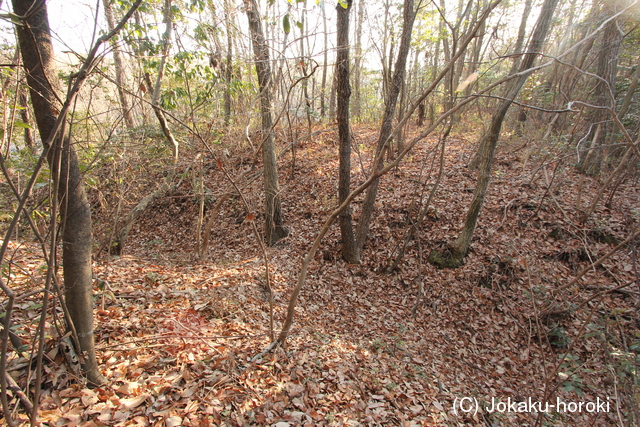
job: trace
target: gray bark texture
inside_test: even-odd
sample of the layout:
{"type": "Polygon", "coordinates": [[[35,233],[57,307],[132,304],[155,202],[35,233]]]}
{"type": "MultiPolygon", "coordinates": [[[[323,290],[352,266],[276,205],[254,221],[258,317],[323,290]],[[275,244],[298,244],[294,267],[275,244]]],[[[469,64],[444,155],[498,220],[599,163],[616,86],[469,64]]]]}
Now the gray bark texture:
{"type": "Polygon", "coordinates": [[[463,260],[467,253],[476,227],[480,211],[482,207],[489,184],[495,151],[500,134],[503,121],[510,106],[531,73],[526,71],[532,67],[535,60],[541,51],[549,29],[558,0],[545,0],[532,37],[519,69],[519,76],[511,81],[504,100],[500,103],[492,118],[491,124],[479,143],[479,167],[476,187],[474,193],[473,199],[468,210],[463,230],[451,249],[450,267],[456,267],[462,264],[463,260]]]}
{"type": "MultiPolygon", "coordinates": [[[[336,117],[339,139],[339,172],[338,195],[338,204],[342,204],[350,192],[350,182],[351,166],[350,162],[351,150],[350,127],[350,115],[349,106],[351,94],[350,80],[349,47],[349,17],[352,6],[352,0],[347,0],[348,9],[339,4],[336,6],[337,14],[337,43],[336,76],[337,102],[336,117]]],[[[360,261],[356,255],[355,238],[352,224],[351,209],[350,205],[341,212],[339,220],[342,240],[342,254],[346,261],[352,263],[356,263],[360,261]]]]}
{"type": "MultiPolygon", "coordinates": [[[[412,32],[416,14],[413,0],[405,0],[403,10],[404,18],[401,39],[393,75],[389,89],[389,93],[385,103],[385,109],[376,149],[376,172],[382,169],[384,152],[392,132],[394,115],[398,98],[404,79],[407,59],[409,52],[412,32]]],[[[372,184],[367,190],[355,234],[356,243],[352,254],[342,254],[346,259],[350,258],[359,261],[367,237],[379,186],[379,177],[372,184]]]]}
{"type": "MultiPolygon", "coordinates": [[[[615,86],[619,48],[622,41],[622,35],[618,27],[618,23],[615,18],[607,24],[602,35],[597,58],[597,69],[596,74],[602,78],[597,81],[593,91],[595,105],[614,108],[615,102],[615,86]]],[[[593,176],[599,175],[604,157],[604,144],[613,129],[613,124],[611,120],[609,111],[602,109],[598,109],[593,112],[591,120],[592,126],[588,138],[590,142],[589,150],[581,159],[578,168],[582,173],[593,176]]],[[[604,2],[604,10],[607,15],[614,15],[616,2],[604,2]]]]}
{"type": "Polygon", "coordinates": [[[258,6],[256,0],[244,0],[250,29],[260,92],[262,127],[262,146],[264,173],[265,211],[265,235],[268,246],[272,245],[289,234],[288,230],[284,225],[282,214],[273,129],[273,123],[271,111],[271,72],[269,52],[262,28],[258,6]]]}
{"type": "MultiPolygon", "coordinates": [[[[110,40],[112,49],[115,69],[115,79],[123,117],[127,128],[131,130],[135,126],[130,105],[125,90],[126,72],[124,66],[124,62],[118,44],[118,39],[115,37],[110,40]]],[[[114,29],[116,24],[110,0],[103,0],[104,11],[108,26],[109,32],[114,29]]]]}
{"type": "Polygon", "coordinates": [[[38,130],[48,153],[48,161],[53,175],[58,177],[55,183],[57,188],[62,228],[64,291],[64,299],[77,334],[83,355],[82,368],[90,383],[99,384],[106,382],[99,371],[96,358],[93,331],[92,268],[91,262],[92,244],[91,210],[84,188],[75,150],[69,138],[62,134],[55,137],[50,145],[46,145],[55,127],[61,105],[57,93],[57,77],[53,61],[53,52],[47,12],[45,3],[32,0],[12,0],[14,13],[21,17],[26,17],[16,29],[38,130]]]}

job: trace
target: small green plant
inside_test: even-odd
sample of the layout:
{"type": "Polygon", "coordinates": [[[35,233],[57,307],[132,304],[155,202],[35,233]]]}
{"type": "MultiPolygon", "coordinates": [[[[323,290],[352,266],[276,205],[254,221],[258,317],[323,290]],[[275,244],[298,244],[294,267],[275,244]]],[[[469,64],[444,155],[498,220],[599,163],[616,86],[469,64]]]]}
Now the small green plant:
{"type": "Polygon", "coordinates": [[[583,395],[585,386],[582,377],[577,374],[580,373],[589,373],[593,371],[581,369],[582,363],[580,359],[576,356],[571,354],[561,355],[561,357],[564,356],[564,360],[561,365],[561,370],[557,373],[560,379],[564,380],[561,386],[564,391],[576,393],[579,397],[583,395]]]}
{"type": "Polygon", "coordinates": [[[377,352],[383,348],[384,346],[384,341],[380,338],[376,338],[371,344],[375,352],[377,352]]]}
{"type": "Polygon", "coordinates": [[[397,389],[399,385],[392,381],[391,381],[385,385],[385,388],[389,391],[393,391],[397,389]]]}
{"type": "Polygon", "coordinates": [[[160,246],[164,244],[164,240],[162,239],[154,239],[147,242],[146,245],[150,247],[151,246],[160,246]]]}
{"type": "Polygon", "coordinates": [[[152,284],[158,284],[162,282],[165,278],[165,276],[161,274],[154,272],[148,272],[146,276],[146,281],[152,284]]]}
{"type": "Polygon", "coordinates": [[[454,269],[459,267],[462,265],[463,261],[455,259],[449,250],[439,251],[434,249],[430,253],[428,257],[428,262],[435,266],[439,269],[445,269],[450,268],[454,269]]]}
{"type": "Polygon", "coordinates": [[[556,348],[563,349],[567,348],[570,342],[565,329],[560,324],[556,324],[549,330],[548,334],[548,338],[551,345],[556,348]]]}

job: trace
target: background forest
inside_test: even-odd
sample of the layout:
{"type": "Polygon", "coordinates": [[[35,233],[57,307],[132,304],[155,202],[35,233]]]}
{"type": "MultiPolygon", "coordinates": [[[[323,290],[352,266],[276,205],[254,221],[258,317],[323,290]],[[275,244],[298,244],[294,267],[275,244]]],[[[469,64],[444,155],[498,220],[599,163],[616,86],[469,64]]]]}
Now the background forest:
{"type": "Polygon", "coordinates": [[[636,426],[640,421],[640,263],[640,89],[640,6],[636,0],[339,0],[331,4],[322,0],[98,0],[93,3],[16,0],[0,3],[2,19],[0,53],[0,277],[1,301],[0,398],[4,425],[151,425],[155,426],[434,425],[636,426]],[[544,411],[530,402],[566,403],[544,411]],[[520,404],[491,412],[496,402],[520,404]]]}

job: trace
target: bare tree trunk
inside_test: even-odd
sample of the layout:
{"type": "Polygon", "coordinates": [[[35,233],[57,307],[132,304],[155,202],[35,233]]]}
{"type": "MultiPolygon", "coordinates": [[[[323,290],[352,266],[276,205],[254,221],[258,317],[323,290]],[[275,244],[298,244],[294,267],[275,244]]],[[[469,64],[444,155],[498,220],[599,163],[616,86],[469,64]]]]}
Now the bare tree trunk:
{"type": "MultiPolygon", "coordinates": [[[[179,143],[175,138],[168,125],[165,114],[159,106],[162,82],[164,75],[166,62],[171,46],[173,22],[172,0],[164,0],[163,13],[163,22],[165,25],[165,31],[163,35],[163,42],[160,61],[157,70],[156,80],[153,88],[149,88],[152,99],[151,104],[155,114],[159,121],[162,130],[172,150],[174,167],[177,163],[179,154],[179,143]]],[[[148,72],[145,77],[148,86],[152,85],[151,84],[148,72]]]]}
{"type": "Polygon", "coordinates": [[[265,212],[265,233],[267,244],[271,246],[290,233],[284,225],[282,216],[275,147],[271,109],[271,71],[269,53],[263,33],[258,6],[256,0],[244,0],[250,29],[260,90],[260,95],[263,137],[262,142],[262,147],[264,170],[265,212]]]}
{"type": "Polygon", "coordinates": [[[519,68],[522,57],[521,55],[524,44],[525,39],[527,22],[532,6],[532,0],[525,0],[524,8],[514,50],[515,57],[511,69],[510,74],[514,74],[519,68]]]}
{"type": "MultiPolygon", "coordinates": [[[[615,105],[615,82],[616,78],[619,48],[622,40],[622,35],[618,27],[618,19],[613,19],[605,27],[598,55],[598,62],[596,74],[600,76],[593,91],[595,105],[606,107],[611,107],[615,105]]],[[[584,174],[595,176],[599,174],[603,160],[604,143],[613,127],[612,122],[608,120],[609,112],[604,109],[598,109],[593,112],[591,130],[589,135],[590,141],[589,151],[581,159],[578,168],[584,174]]],[[[605,2],[605,9],[609,15],[615,13],[613,4],[605,2]]]]}
{"type": "Polygon", "coordinates": [[[320,6],[321,7],[323,24],[324,47],[323,52],[323,66],[321,86],[320,97],[320,114],[322,119],[324,119],[326,113],[325,109],[326,97],[326,85],[328,65],[328,38],[327,23],[325,7],[327,5],[323,1],[320,6]]]}
{"type": "MultiPolygon", "coordinates": [[[[172,0],[164,0],[163,5],[163,22],[165,26],[164,32],[162,36],[162,45],[160,49],[160,61],[156,68],[156,73],[155,82],[152,82],[149,72],[143,72],[142,92],[148,94],[151,99],[151,107],[159,123],[167,144],[171,147],[174,166],[177,162],[179,153],[179,143],[175,138],[169,126],[164,112],[159,105],[161,95],[162,81],[164,76],[166,61],[169,54],[172,42],[173,20],[172,0]]],[[[149,55],[145,48],[139,43],[129,41],[130,45],[134,52],[139,58],[143,58],[149,55]]],[[[137,12],[134,16],[138,25],[143,26],[141,15],[137,12]]],[[[143,64],[142,69],[146,68],[143,64]]]]}
{"type": "MultiPolygon", "coordinates": [[[[386,105],[376,149],[376,158],[384,155],[393,126],[393,122],[396,105],[404,77],[407,59],[409,51],[412,32],[416,14],[413,0],[405,0],[403,9],[404,19],[400,46],[392,80],[389,89],[389,95],[385,103],[386,105]]],[[[376,179],[367,190],[361,213],[355,233],[356,245],[352,254],[342,254],[348,259],[360,260],[361,253],[367,236],[379,185],[379,179],[376,179]]],[[[383,165],[382,158],[378,163],[378,170],[382,169],[383,165]]]]}
{"type": "MultiPolygon", "coordinates": [[[[464,81],[468,82],[464,88],[464,95],[469,96],[472,92],[475,86],[474,82],[476,78],[479,65],[482,59],[482,52],[483,42],[486,30],[486,24],[484,21],[477,37],[474,41],[473,49],[472,49],[470,65],[467,80],[464,81]]],[[[478,13],[485,7],[486,1],[483,0],[481,5],[479,5],[478,13]]]]}
{"type": "MultiPolygon", "coordinates": [[[[172,160],[173,166],[158,189],[151,194],[143,198],[129,213],[125,218],[121,227],[117,233],[115,245],[109,248],[109,252],[118,254],[122,253],[130,232],[134,224],[147,207],[157,199],[165,196],[173,187],[172,182],[175,176],[177,163],[179,156],[179,143],[174,136],[170,128],[164,112],[159,105],[162,82],[166,61],[171,45],[173,20],[171,0],[164,0],[163,17],[163,21],[165,25],[165,31],[163,35],[162,55],[157,74],[155,83],[152,82],[149,72],[144,74],[144,84],[146,88],[146,92],[150,94],[151,98],[151,107],[160,125],[162,131],[172,151],[172,160]]],[[[141,50],[133,47],[134,51],[140,56],[142,56],[141,50]]]]}
{"type": "MultiPolygon", "coordinates": [[[[115,79],[123,117],[127,128],[131,130],[135,126],[130,105],[124,88],[126,84],[126,74],[123,59],[118,44],[118,40],[115,36],[110,42],[112,49],[115,68],[115,79]]],[[[112,31],[115,26],[115,21],[110,0],[103,0],[104,11],[109,31],[112,31]]]]}
{"type": "Polygon", "coordinates": [[[391,72],[393,57],[393,29],[389,24],[391,3],[390,0],[384,0],[383,6],[384,8],[384,19],[382,31],[381,61],[382,69],[382,92],[385,102],[390,98],[389,94],[391,81],[391,72]],[[388,48],[390,52],[386,52],[388,48]]]}
{"type": "MultiPolygon", "coordinates": [[[[397,126],[392,138],[395,147],[390,146],[386,153],[387,155],[387,159],[390,160],[393,156],[394,151],[400,153],[404,144],[404,126],[397,126]]],[[[404,116],[405,109],[406,105],[407,89],[407,83],[404,78],[401,84],[401,86],[398,103],[396,111],[396,115],[398,124],[404,116]]]]}
{"type": "MultiPolygon", "coordinates": [[[[84,188],[76,154],[70,140],[61,133],[45,148],[52,175],[58,175],[56,185],[58,193],[62,231],[63,273],[64,277],[65,301],[78,337],[81,351],[84,355],[82,367],[89,381],[94,384],[103,384],[105,380],[98,369],[93,332],[92,267],[91,261],[92,245],[91,210],[84,188]]],[[[19,43],[37,125],[42,141],[46,144],[54,131],[61,104],[57,95],[57,76],[53,60],[53,53],[46,4],[30,0],[12,0],[15,14],[23,18],[20,25],[16,25],[19,43]]]]}
{"type": "Polygon", "coordinates": [[[18,90],[18,103],[21,108],[20,113],[22,122],[28,125],[24,129],[24,141],[26,146],[33,152],[35,145],[34,143],[33,132],[30,126],[32,125],[31,120],[31,116],[28,105],[27,93],[24,87],[21,84],[18,90]]]}
{"type": "Polygon", "coordinates": [[[638,81],[640,78],[640,59],[635,66],[635,70],[631,77],[631,81],[627,90],[624,97],[619,110],[617,114],[619,119],[622,119],[627,113],[631,104],[632,99],[635,92],[638,87],[638,81]]]}
{"type": "Polygon", "coordinates": [[[331,91],[330,90],[329,102],[329,106],[328,113],[329,117],[333,117],[335,116],[336,108],[336,91],[337,87],[336,78],[336,69],[337,68],[333,67],[331,91]]]}
{"type": "Polygon", "coordinates": [[[232,61],[233,57],[232,55],[233,51],[233,40],[231,28],[231,3],[227,0],[224,5],[225,11],[224,11],[226,31],[227,33],[227,52],[226,57],[225,80],[224,105],[224,122],[225,126],[229,125],[231,121],[231,82],[233,74],[233,65],[232,61]]]}
{"type": "MultiPolygon", "coordinates": [[[[350,163],[351,149],[349,107],[351,92],[349,62],[349,17],[352,6],[352,0],[347,0],[347,9],[339,3],[336,7],[337,11],[337,44],[336,75],[337,97],[337,114],[336,119],[338,127],[339,143],[339,172],[338,195],[338,205],[342,204],[350,192],[350,180],[351,168],[350,163]]],[[[352,263],[356,263],[360,261],[356,254],[354,231],[352,226],[351,207],[347,206],[341,213],[339,218],[342,241],[342,254],[346,261],[352,263]]],[[[360,8],[364,7],[362,2],[360,8]]]]}
{"type": "MultiPolygon", "coordinates": [[[[432,61],[429,77],[430,79],[434,79],[438,75],[439,71],[440,45],[444,43],[441,36],[443,32],[443,23],[440,19],[438,26],[438,35],[435,42],[434,53],[431,55],[432,61]]],[[[424,118],[427,108],[429,113],[429,123],[433,123],[435,119],[435,112],[434,103],[432,100],[428,105],[423,102],[420,106],[418,113],[418,122],[421,127],[424,123],[424,118]]],[[[483,20],[481,25],[485,26],[484,20],[483,20]]]]}
{"type": "MultiPolygon", "coordinates": [[[[469,1],[466,7],[463,7],[463,0],[459,0],[459,5],[458,14],[455,26],[451,29],[451,50],[454,55],[458,48],[458,42],[460,38],[460,34],[464,34],[468,26],[470,13],[472,9],[473,1],[469,1]]],[[[448,103],[445,107],[445,110],[449,109],[454,104],[458,94],[456,89],[458,86],[465,68],[465,59],[469,50],[465,49],[462,53],[458,61],[458,65],[453,68],[449,83],[449,89],[448,103]]],[[[458,110],[452,117],[450,127],[460,122],[462,111],[458,110]]],[[[478,6],[479,10],[483,7],[479,1],[478,6]]]]}
{"type": "MultiPolygon", "coordinates": [[[[165,28],[162,38],[161,56],[160,61],[157,67],[156,83],[152,82],[149,72],[145,72],[143,76],[142,91],[148,94],[151,99],[151,107],[159,123],[167,144],[171,147],[174,166],[177,163],[179,154],[179,143],[175,138],[169,126],[164,112],[159,105],[162,85],[162,81],[164,74],[166,61],[171,47],[173,21],[172,4],[172,0],[164,0],[163,11],[163,21],[165,28]]],[[[130,42],[130,45],[136,55],[140,58],[146,57],[146,53],[139,43],[130,42]]],[[[140,14],[136,13],[134,16],[138,25],[142,26],[140,14]]],[[[172,170],[172,174],[176,171],[172,170]]]]}
{"type": "MultiPolygon", "coordinates": [[[[303,8],[301,18],[301,31],[299,47],[300,47],[300,61],[303,75],[307,76],[307,65],[310,61],[309,56],[305,54],[305,48],[304,44],[306,39],[305,30],[306,26],[305,22],[306,12],[306,6],[303,5],[303,8]]],[[[308,92],[308,79],[304,78],[301,83],[302,87],[301,94],[305,108],[305,114],[307,119],[308,133],[311,134],[313,125],[311,99],[308,92]]]]}
{"type": "MultiPolygon", "coordinates": [[[[277,339],[268,346],[263,353],[269,351],[279,345],[284,344],[291,330],[299,295],[305,283],[309,267],[315,256],[325,235],[339,215],[353,200],[370,186],[376,179],[389,172],[392,168],[397,167],[400,162],[412,149],[416,144],[428,135],[454,112],[451,110],[442,114],[429,128],[408,142],[402,153],[386,166],[377,171],[373,170],[366,181],[353,190],[345,200],[329,216],[316,236],[302,263],[296,284],[292,291],[289,301],[286,318],[277,339]]],[[[434,77],[433,81],[412,104],[402,122],[406,122],[408,118],[422,101],[433,92],[445,75],[455,65],[451,63],[446,64],[443,71],[434,77]]],[[[473,25],[474,29],[470,31],[469,37],[462,42],[461,49],[466,49],[482,23],[502,0],[493,0],[486,9],[473,25]]],[[[468,101],[464,101],[459,104],[463,105],[468,101]]]]}
{"type": "MultiPolygon", "coordinates": [[[[563,75],[559,84],[560,88],[559,92],[563,93],[565,99],[570,99],[573,95],[573,90],[582,83],[583,75],[581,70],[596,39],[594,36],[587,39],[586,43],[582,44],[581,48],[576,50],[570,61],[574,67],[568,70],[563,75]]],[[[581,33],[574,39],[578,40],[582,40],[586,38],[588,33],[593,27],[597,27],[598,17],[600,13],[600,2],[594,1],[590,9],[588,16],[583,20],[581,33]]]]}
{"type": "MultiPolygon", "coordinates": [[[[514,61],[510,70],[510,74],[514,74],[518,71],[522,57],[523,49],[523,45],[526,33],[527,20],[531,10],[531,0],[526,0],[515,46],[514,47],[514,61]]],[[[477,169],[479,165],[482,153],[485,148],[480,144],[486,143],[487,139],[481,139],[475,154],[468,163],[468,167],[471,169],[477,169]]],[[[521,113],[526,120],[526,113],[523,109],[521,113]]],[[[507,90],[510,90],[510,86],[507,90]]]]}
{"type": "Polygon", "coordinates": [[[531,68],[536,58],[542,49],[558,0],[545,0],[530,43],[519,70],[522,74],[517,78],[511,81],[507,91],[506,99],[501,102],[493,116],[491,124],[488,130],[483,136],[479,144],[481,148],[478,176],[473,198],[467,214],[464,227],[460,235],[450,250],[450,257],[430,257],[432,262],[441,267],[456,267],[461,265],[467,253],[474,233],[481,208],[488,188],[496,145],[499,138],[503,121],[509,108],[530,74],[527,70],[531,68]]]}
{"type": "Polygon", "coordinates": [[[367,3],[363,1],[359,3],[358,8],[356,29],[354,69],[354,77],[355,95],[353,112],[355,117],[359,120],[361,119],[362,111],[361,89],[362,69],[362,32],[365,6],[367,3]]]}

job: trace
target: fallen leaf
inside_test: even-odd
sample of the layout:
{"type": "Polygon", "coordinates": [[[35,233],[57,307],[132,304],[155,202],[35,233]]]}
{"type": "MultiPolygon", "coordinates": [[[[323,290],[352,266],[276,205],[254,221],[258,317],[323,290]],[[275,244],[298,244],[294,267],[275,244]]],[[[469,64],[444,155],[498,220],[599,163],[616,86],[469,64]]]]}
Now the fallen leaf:
{"type": "Polygon", "coordinates": [[[149,398],[149,394],[144,393],[138,396],[130,398],[120,400],[120,404],[119,409],[131,410],[135,408],[145,402],[149,398]]]}

